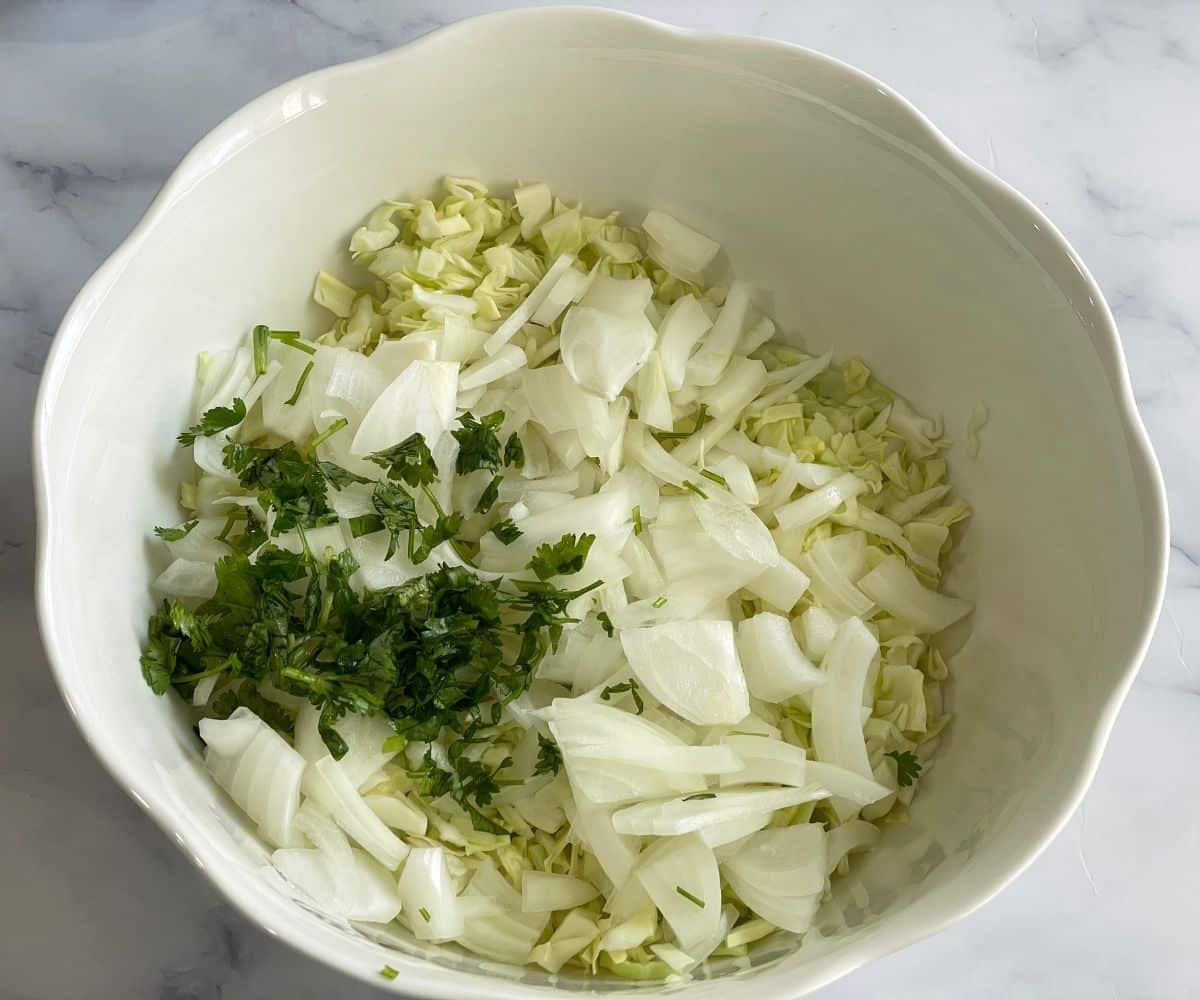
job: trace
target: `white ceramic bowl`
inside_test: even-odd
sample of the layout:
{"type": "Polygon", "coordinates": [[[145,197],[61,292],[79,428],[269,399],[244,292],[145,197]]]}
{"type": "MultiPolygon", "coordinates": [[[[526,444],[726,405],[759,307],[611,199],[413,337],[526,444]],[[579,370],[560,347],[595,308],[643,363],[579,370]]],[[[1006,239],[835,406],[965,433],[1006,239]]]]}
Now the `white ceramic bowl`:
{"type": "Polygon", "coordinates": [[[961,154],[912,107],[884,86],[839,62],[786,44],[681,31],[633,17],[585,8],[510,12],[459,23],[391,53],[316,73],[278,88],[229,117],[185,158],[132,234],[85,286],[60,327],[42,383],[34,432],[39,530],[38,608],[46,646],[65,700],[92,747],[117,780],[244,913],[309,955],[375,983],[385,961],[401,971],[394,987],[411,995],[479,1000],[539,996],[553,985],[541,972],[504,973],[462,954],[390,951],[306,909],[260,871],[265,852],[200,767],[197,742],[177,699],[152,696],[137,669],[155,555],[147,527],[172,521],[179,457],[172,436],[186,421],[194,353],[236,341],[254,322],[321,330],[308,296],[314,269],[335,263],[355,222],[382,198],[428,190],[443,173],[545,180],[565,196],[631,213],[662,206],[717,238],[785,333],[814,349],[862,354],[888,383],[935,412],[961,440],[970,408],[984,400],[992,413],[978,461],[952,449],[952,475],[975,510],[951,585],[978,601],[972,636],[957,657],[952,729],[914,807],[911,826],[888,829],[881,847],[858,871],[871,901],[844,909],[851,927],[825,940],[770,940],[747,970],[688,986],[694,997],[793,997],[935,931],[989,899],[1037,856],[1079,802],[1145,648],[1161,601],[1166,561],[1166,510],[1160,476],[1134,406],[1113,320],[1095,284],[1064,240],[1030,203],[961,154]]]}

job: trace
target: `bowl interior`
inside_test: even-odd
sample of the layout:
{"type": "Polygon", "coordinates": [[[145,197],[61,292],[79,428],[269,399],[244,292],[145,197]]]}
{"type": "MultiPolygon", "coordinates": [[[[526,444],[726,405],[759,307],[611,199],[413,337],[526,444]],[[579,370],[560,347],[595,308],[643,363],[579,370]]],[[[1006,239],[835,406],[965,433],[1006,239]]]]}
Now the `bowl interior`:
{"type": "MultiPolygon", "coordinates": [[[[384,197],[422,194],[448,172],[498,182],[543,178],[563,197],[622,210],[637,222],[647,207],[662,207],[714,236],[788,340],[863,358],[924,412],[942,414],[957,444],[949,454],[953,479],[975,511],[950,578],[952,589],[979,602],[970,636],[952,661],[954,722],[905,827],[889,828],[883,846],[854,873],[803,948],[786,935],[767,943],[737,979],[801,990],[932,929],[981,901],[1030,858],[1080,792],[1152,616],[1161,559],[1152,546],[1157,482],[1128,412],[1116,349],[1091,285],[1030,208],[961,161],[913,112],[868,80],[818,55],[767,43],[706,39],[594,12],[544,12],[471,21],[395,54],[310,77],[266,96],[227,122],[190,157],[137,235],[86,291],[64,326],[42,396],[43,622],[68,703],[112,770],[244,909],[292,942],[372,978],[382,961],[377,945],[298,906],[262,868],[264,852],[199,767],[197,742],[180,706],[150,694],[136,667],[158,556],[146,540],[150,526],[176,518],[174,433],[186,423],[195,352],[236,342],[257,321],[320,333],[324,320],[307,300],[316,267],[343,270],[341,249],[358,219],[384,197]],[[961,447],[969,412],[983,401],[991,414],[976,461],[961,447]]],[[[419,980],[430,994],[517,996],[517,983],[477,976],[481,962],[444,952],[419,980]]],[[[727,997],[734,982],[693,986],[727,997]]],[[[549,984],[550,976],[520,972],[525,985],[549,984]]]]}

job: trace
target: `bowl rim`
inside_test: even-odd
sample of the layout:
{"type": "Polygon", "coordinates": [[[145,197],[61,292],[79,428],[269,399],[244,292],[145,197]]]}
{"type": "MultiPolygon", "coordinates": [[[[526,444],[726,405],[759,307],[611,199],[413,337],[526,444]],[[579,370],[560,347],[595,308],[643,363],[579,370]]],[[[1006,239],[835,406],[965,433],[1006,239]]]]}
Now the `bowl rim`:
{"type": "Polygon", "coordinates": [[[1114,318],[1093,276],[1056,226],[1025,196],[961,150],[907,99],[876,78],[839,59],[787,41],[674,26],[648,17],[599,7],[570,5],[554,7],[519,7],[457,20],[382,53],[325,67],[283,82],[238,108],[193,145],[167,179],[134,228],[84,284],[63,317],[50,348],[35,403],[32,433],[32,455],[37,525],[35,603],[41,639],[60,695],[90,749],[115,781],[181,849],[239,912],[275,937],[317,961],[377,987],[401,989],[417,985],[427,996],[455,1000],[512,1000],[550,993],[548,988],[448,968],[414,956],[396,956],[421,979],[388,983],[373,969],[317,946],[314,934],[296,934],[273,919],[276,907],[205,861],[205,850],[188,829],[175,825],[157,803],[143,795],[120,754],[108,747],[100,723],[81,710],[71,698],[69,662],[59,636],[49,568],[55,540],[55,507],[50,490],[49,454],[57,399],[73,354],[96,309],[159,221],[198,181],[257,140],[261,132],[245,126],[263,118],[295,89],[394,62],[449,36],[512,20],[551,21],[593,18],[598,26],[617,25],[705,52],[757,50],[821,63],[857,86],[868,86],[893,104],[894,112],[918,131],[927,153],[957,169],[963,180],[1001,199],[1033,225],[1034,234],[1022,237],[1024,245],[1039,241],[1044,254],[1065,259],[1078,274],[1089,296],[1092,344],[1109,378],[1131,461],[1141,475],[1146,595],[1134,650],[1100,710],[1071,787],[1051,819],[1003,872],[977,882],[964,897],[946,902],[929,920],[891,922],[867,941],[855,941],[806,973],[802,982],[768,984],[763,976],[718,981],[731,990],[749,982],[769,997],[807,993],[935,933],[979,908],[1023,873],[1059,833],[1079,805],[1094,776],[1115,719],[1148,649],[1164,598],[1169,544],[1167,503],[1161,471],[1138,410],[1114,318]]]}

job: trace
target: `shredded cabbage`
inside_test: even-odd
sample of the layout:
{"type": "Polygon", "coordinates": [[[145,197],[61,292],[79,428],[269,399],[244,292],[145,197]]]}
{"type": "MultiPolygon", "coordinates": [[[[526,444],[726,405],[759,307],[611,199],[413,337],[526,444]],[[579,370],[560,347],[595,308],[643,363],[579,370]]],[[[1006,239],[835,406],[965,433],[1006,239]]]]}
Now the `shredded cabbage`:
{"type": "MultiPolygon", "coordinates": [[[[746,280],[711,287],[706,277],[720,244],[657,208],[637,228],[560,201],[544,182],[523,183],[506,199],[469,178],[446,178],[439,197],[382,203],[352,235],[348,248],[360,281],[319,272],[312,296],[332,317],[318,337],[257,328],[250,347],[201,357],[195,426],[188,433],[196,469],[179,490],[187,519],[160,532],[171,558],[153,588],[170,600],[153,626],[143,669],[157,691],[173,685],[195,708],[208,770],[274,849],[271,864],[316,907],[379,930],[462,947],[488,960],[635,980],[687,977],[713,956],[737,956],[779,930],[804,935],[853,853],[874,848],[885,824],[903,821],[944,726],[947,665],[936,638],[971,612],[970,602],[942,592],[942,571],[968,507],[952,495],[940,426],[880,382],[861,359],[809,354],[780,340],[746,280]],[[296,685],[310,655],[368,677],[373,634],[318,650],[289,646],[260,677],[241,662],[204,659],[206,645],[236,626],[247,659],[278,625],[213,607],[224,560],[234,549],[258,566],[293,553],[309,568],[280,591],[316,628],[331,612],[327,578],[337,572],[375,608],[404,600],[439,565],[494,583],[506,600],[562,588],[571,598],[552,619],[530,673],[476,692],[469,741],[447,727],[406,728],[403,706],[355,688],[331,711],[322,690],[296,685]],[[418,434],[433,472],[408,480],[418,434]],[[251,486],[234,461],[266,462],[251,486]],[[426,552],[417,552],[415,523],[433,531],[426,552]]],[[[428,619],[428,640],[474,630],[471,620],[428,619]]],[[[966,427],[972,456],[987,409],[976,407],[966,427]]],[[[530,637],[514,633],[499,653],[507,664],[530,637]]]]}

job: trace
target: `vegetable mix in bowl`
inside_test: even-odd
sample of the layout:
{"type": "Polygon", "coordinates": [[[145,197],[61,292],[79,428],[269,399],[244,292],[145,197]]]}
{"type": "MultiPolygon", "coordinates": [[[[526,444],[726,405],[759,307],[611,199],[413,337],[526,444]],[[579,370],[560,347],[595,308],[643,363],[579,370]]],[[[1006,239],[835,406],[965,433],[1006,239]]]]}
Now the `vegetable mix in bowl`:
{"type": "Polygon", "coordinates": [[[337,318],[320,338],[256,326],[246,347],[200,358],[197,422],[180,435],[196,466],[179,488],[184,523],[156,529],[174,560],[154,583],[165,600],[150,620],[142,673],[157,694],[174,689],[195,707],[207,767],[273,849],[273,866],[320,908],[361,925],[397,924],[421,941],[452,942],[491,960],[648,979],[683,976],[712,956],[738,956],[775,931],[808,932],[832,878],[879,838],[879,824],[902,821],[943,726],[945,662],[931,638],[970,612],[969,603],[938,592],[953,525],[970,512],[951,495],[939,431],[853,357],[840,364],[781,344],[745,282],[706,283],[718,245],[662,211],[650,211],[639,229],[585,214],[532,183],[503,200],[472,179],[447,178],[442,201],[384,202],[350,240],[360,288],[319,273],[314,298],[337,318]]]}

